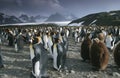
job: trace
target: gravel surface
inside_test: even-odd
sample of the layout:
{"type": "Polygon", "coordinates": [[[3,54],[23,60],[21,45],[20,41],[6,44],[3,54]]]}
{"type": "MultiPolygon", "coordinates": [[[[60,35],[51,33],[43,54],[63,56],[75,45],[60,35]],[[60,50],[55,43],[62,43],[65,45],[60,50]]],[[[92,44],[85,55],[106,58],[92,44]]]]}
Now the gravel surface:
{"type": "MultiPolygon", "coordinates": [[[[75,44],[74,40],[72,39],[74,38],[69,37],[69,48],[67,54],[67,59],[65,67],[65,70],[63,71],[58,71],[60,72],[53,70],[52,64],[52,60],[49,60],[48,67],[48,74],[50,77],[51,78],[120,78],[120,68],[118,68],[114,62],[113,57],[111,52],[110,54],[110,58],[108,66],[106,70],[104,71],[94,71],[93,72],[92,67],[89,62],[82,62],[82,58],[80,56],[80,42],[75,44]]],[[[14,48],[13,47],[9,47],[5,44],[3,45],[2,46],[2,52],[5,68],[0,69],[0,78],[30,78],[31,67],[31,63],[29,55],[29,50],[28,46],[25,46],[24,48],[24,52],[15,52],[14,48]]]]}

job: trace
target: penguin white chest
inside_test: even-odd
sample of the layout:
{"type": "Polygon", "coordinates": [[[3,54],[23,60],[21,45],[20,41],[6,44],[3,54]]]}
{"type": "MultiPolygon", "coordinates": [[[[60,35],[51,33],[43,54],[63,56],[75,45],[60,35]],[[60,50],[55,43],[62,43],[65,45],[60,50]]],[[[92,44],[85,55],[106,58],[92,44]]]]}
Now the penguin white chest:
{"type": "Polygon", "coordinates": [[[15,49],[16,53],[18,51],[18,47],[16,42],[15,44],[15,49]]]}
{"type": "Polygon", "coordinates": [[[35,64],[35,75],[38,77],[40,74],[40,68],[39,70],[40,66],[40,62],[38,60],[35,64]]]}
{"type": "Polygon", "coordinates": [[[30,56],[31,60],[35,57],[33,48],[32,47],[31,45],[30,48],[30,56]]]}
{"type": "Polygon", "coordinates": [[[58,53],[57,54],[57,49],[56,45],[54,45],[53,52],[54,57],[57,57],[58,53]]]}
{"type": "Polygon", "coordinates": [[[58,69],[57,64],[57,56],[58,56],[56,44],[55,44],[53,48],[53,65],[55,69],[58,69]]]}
{"type": "Polygon", "coordinates": [[[0,37],[0,39],[0,45],[2,42],[0,37]]]}

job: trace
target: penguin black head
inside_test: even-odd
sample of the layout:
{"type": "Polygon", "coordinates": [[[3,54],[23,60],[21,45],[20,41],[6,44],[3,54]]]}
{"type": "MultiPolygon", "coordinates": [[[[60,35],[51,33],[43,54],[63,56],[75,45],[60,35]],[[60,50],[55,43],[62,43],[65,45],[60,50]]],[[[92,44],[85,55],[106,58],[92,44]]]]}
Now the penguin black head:
{"type": "Polygon", "coordinates": [[[39,41],[38,38],[34,38],[33,40],[33,44],[39,43],[37,42],[39,41]]]}
{"type": "Polygon", "coordinates": [[[89,37],[90,35],[90,33],[87,33],[86,36],[89,37]]]}
{"type": "Polygon", "coordinates": [[[64,36],[64,32],[61,32],[61,36],[64,36]]]}
{"type": "Polygon", "coordinates": [[[39,31],[40,32],[36,32],[35,36],[41,36],[41,32],[39,31]]]}
{"type": "Polygon", "coordinates": [[[113,33],[109,32],[108,31],[108,35],[111,35],[113,33]]]}
{"type": "Polygon", "coordinates": [[[54,31],[51,31],[50,35],[51,33],[51,36],[54,35],[54,31]]]}
{"type": "Polygon", "coordinates": [[[21,29],[18,29],[19,34],[21,31],[21,29]]]}
{"type": "Polygon", "coordinates": [[[59,42],[59,38],[54,38],[54,42],[57,43],[59,42]]]}

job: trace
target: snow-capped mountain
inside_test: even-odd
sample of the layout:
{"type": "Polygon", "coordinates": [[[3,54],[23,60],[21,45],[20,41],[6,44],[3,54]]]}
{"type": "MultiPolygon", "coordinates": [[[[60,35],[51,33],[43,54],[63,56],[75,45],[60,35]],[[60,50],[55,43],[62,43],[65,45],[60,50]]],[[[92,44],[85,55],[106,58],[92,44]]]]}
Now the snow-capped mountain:
{"type": "Polygon", "coordinates": [[[29,16],[25,14],[23,14],[19,17],[20,19],[21,20],[26,23],[30,22],[34,22],[38,23],[39,22],[43,22],[49,18],[46,16],[39,15],[33,16],[29,16]]]}
{"type": "Polygon", "coordinates": [[[45,16],[38,15],[34,17],[35,21],[38,22],[43,22],[47,20],[48,18],[49,17],[45,16]]]}
{"type": "Polygon", "coordinates": [[[46,21],[49,22],[51,22],[56,21],[54,22],[63,21],[71,21],[75,19],[77,19],[77,17],[76,17],[72,14],[68,14],[66,15],[58,13],[56,13],[51,15],[50,15],[46,21]]]}
{"type": "Polygon", "coordinates": [[[35,20],[33,16],[29,16],[25,14],[22,14],[19,18],[20,20],[26,23],[31,22],[35,22],[35,20]]]}
{"type": "Polygon", "coordinates": [[[18,23],[22,23],[22,21],[20,20],[18,20],[20,19],[14,16],[10,16],[3,13],[0,13],[0,24],[9,24],[18,23]]]}
{"type": "Polygon", "coordinates": [[[76,24],[88,26],[119,26],[120,24],[120,10],[116,10],[118,11],[103,12],[98,13],[90,14],[78,19],[74,20],[73,21],[69,23],[69,25],[72,24],[70,25],[74,24],[72,25],[76,24]]]}
{"type": "Polygon", "coordinates": [[[58,13],[53,14],[48,17],[48,16],[41,15],[31,16],[30,16],[26,14],[22,14],[19,16],[13,16],[7,15],[3,13],[0,13],[0,24],[9,24],[24,23],[46,23],[44,22],[49,23],[47,22],[51,23],[49,22],[56,23],[61,22],[59,23],[63,22],[61,23],[66,22],[71,22],[69,21],[73,20],[77,18],[72,14],[66,14],[66,15],[58,13]]]}
{"type": "Polygon", "coordinates": [[[66,19],[63,15],[59,13],[55,13],[55,14],[50,15],[46,21],[47,22],[55,22],[62,21],[66,21],[66,19]]]}
{"type": "Polygon", "coordinates": [[[71,14],[66,14],[68,15],[64,15],[67,21],[68,20],[69,21],[77,19],[77,17],[75,15],[71,14]]]}

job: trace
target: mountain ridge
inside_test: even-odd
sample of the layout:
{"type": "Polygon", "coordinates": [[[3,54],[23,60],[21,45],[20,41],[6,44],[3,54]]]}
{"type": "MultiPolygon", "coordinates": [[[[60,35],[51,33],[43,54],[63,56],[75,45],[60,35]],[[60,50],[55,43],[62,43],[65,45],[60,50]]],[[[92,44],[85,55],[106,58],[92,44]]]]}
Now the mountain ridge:
{"type": "Polygon", "coordinates": [[[70,21],[76,19],[78,17],[76,17],[72,14],[65,15],[60,13],[55,12],[57,13],[53,13],[55,14],[50,15],[46,21],[47,22],[57,22],[60,21],[58,22],[66,21],[70,21]]]}
{"type": "Polygon", "coordinates": [[[18,18],[14,16],[10,16],[3,13],[0,13],[0,24],[11,24],[18,23],[22,23],[22,21],[18,18]]]}
{"type": "Polygon", "coordinates": [[[89,25],[96,26],[101,26],[108,25],[106,26],[110,25],[114,25],[112,26],[119,25],[120,25],[120,10],[116,10],[118,11],[103,12],[96,13],[90,14],[87,15],[78,19],[72,21],[68,24],[78,23],[82,23],[80,24],[82,25],[86,26],[84,25],[89,26],[89,25]]]}

